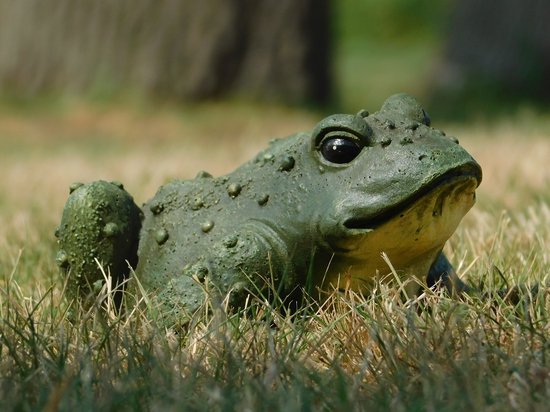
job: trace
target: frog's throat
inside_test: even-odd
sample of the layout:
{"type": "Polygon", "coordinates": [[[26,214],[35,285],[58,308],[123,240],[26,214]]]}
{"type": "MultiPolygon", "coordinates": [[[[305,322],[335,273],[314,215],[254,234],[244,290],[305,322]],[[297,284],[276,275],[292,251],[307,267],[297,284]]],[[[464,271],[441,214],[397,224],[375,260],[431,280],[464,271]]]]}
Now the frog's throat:
{"type": "Polygon", "coordinates": [[[455,176],[446,179],[422,197],[390,219],[375,227],[362,230],[354,229],[346,236],[334,241],[331,245],[335,253],[322,284],[326,287],[328,283],[333,287],[349,287],[354,290],[365,290],[375,279],[384,277],[394,271],[400,276],[412,276],[425,279],[431,265],[464,216],[475,202],[475,190],[478,184],[476,177],[468,174],[455,176]],[[391,263],[392,269],[382,256],[383,252],[391,263]]]}

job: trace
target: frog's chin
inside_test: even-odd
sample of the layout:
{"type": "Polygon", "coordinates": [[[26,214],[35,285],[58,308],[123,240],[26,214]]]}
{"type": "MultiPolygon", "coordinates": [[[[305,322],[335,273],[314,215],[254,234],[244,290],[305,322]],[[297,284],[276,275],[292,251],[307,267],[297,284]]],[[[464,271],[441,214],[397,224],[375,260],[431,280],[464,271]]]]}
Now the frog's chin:
{"type": "Polygon", "coordinates": [[[474,176],[464,175],[447,179],[394,216],[375,226],[357,227],[347,227],[343,236],[330,242],[334,255],[323,283],[340,287],[344,285],[356,290],[362,290],[375,279],[394,273],[425,279],[431,266],[446,242],[456,229],[461,220],[475,202],[475,190],[479,182],[474,176]]]}

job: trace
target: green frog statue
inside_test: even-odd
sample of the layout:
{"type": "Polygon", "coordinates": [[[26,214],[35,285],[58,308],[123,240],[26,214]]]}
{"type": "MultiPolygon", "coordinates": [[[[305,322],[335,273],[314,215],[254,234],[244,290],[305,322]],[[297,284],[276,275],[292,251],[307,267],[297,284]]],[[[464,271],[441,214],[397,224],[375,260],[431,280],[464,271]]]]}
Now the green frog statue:
{"type": "Polygon", "coordinates": [[[57,234],[59,245],[57,261],[67,275],[70,289],[85,297],[104,279],[103,271],[112,274],[114,288],[132,274],[155,301],[168,324],[185,324],[211,294],[226,298],[229,305],[242,305],[250,292],[257,293],[267,289],[276,290],[283,296],[291,296],[306,287],[314,291],[348,289],[367,294],[375,283],[386,278],[393,270],[404,280],[406,294],[413,296],[423,287],[441,283],[455,292],[466,288],[442,252],[444,245],[475,201],[475,191],[481,181],[481,168],[455,139],[430,126],[430,119],[416,99],[405,93],[389,97],[378,112],[371,114],[362,109],[358,114],[336,114],[321,120],[312,130],[271,142],[269,147],[231,173],[217,178],[203,171],[192,180],[176,180],[161,187],[153,198],[139,208],[120,183],[102,181],[72,185],[57,234]]]}

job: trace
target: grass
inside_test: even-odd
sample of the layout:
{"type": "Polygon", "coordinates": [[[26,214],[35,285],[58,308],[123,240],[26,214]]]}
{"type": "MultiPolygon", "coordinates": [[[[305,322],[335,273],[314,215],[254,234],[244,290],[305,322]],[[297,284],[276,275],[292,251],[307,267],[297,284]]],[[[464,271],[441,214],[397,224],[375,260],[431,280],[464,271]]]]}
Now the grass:
{"type": "Polygon", "coordinates": [[[184,332],[168,331],[150,314],[144,295],[128,296],[125,316],[93,307],[86,310],[65,298],[63,282],[54,263],[55,243],[53,236],[71,181],[101,179],[121,180],[139,203],[152,196],[158,186],[173,177],[191,177],[202,168],[216,174],[227,173],[266,144],[267,139],[312,127],[318,115],[275,107],[228,106],[213,104],[191,108],[94,107],[78,105],[53,111],[37,110],[31,118],[20,112],[0,111],[0,292],[0,409],[5,410],[338,410],[545,410],[550,399],[550,300],[545,290],[523,289],[517,305],[495,293],[505,287],[548,282],[550,233],[549,156],[548,119],[525,114],[491,123],[443,126],[447,133],[458,137],[485,169],[478,202],[445,248],[461,277],[484,290],[485,295],[458,300],[430,291],[412,302],[402,302],[399,291],[380,284],[370,296],[334,295],[322,304],[311,301],[295,314],[285,313],[256,296],[244,311],[229,314],[213,302],[210,312],[184,332]]]}

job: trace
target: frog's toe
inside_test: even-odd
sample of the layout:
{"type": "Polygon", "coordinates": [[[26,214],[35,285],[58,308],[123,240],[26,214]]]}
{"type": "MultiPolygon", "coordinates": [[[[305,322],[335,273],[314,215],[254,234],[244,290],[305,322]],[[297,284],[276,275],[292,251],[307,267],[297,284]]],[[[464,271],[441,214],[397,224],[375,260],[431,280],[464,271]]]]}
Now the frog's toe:
{"type": "Polygon", "coordinates": [[[56,230],[59,246],[59,250],[56,259],[57,263],[69,277],[68,282],[68,291],[74,295],[87,296],[104,283],[105,276],[103,272],[111,274],[113,281],[112,285],[113,289],[128,276],[130,269],[129,264],[134,268],[137,263],[137,251],[141,221],[141,211],[119,182],[96,181],[88,184],[71,184],[69,197],[65,205],[61,222],[56,230]]]}

